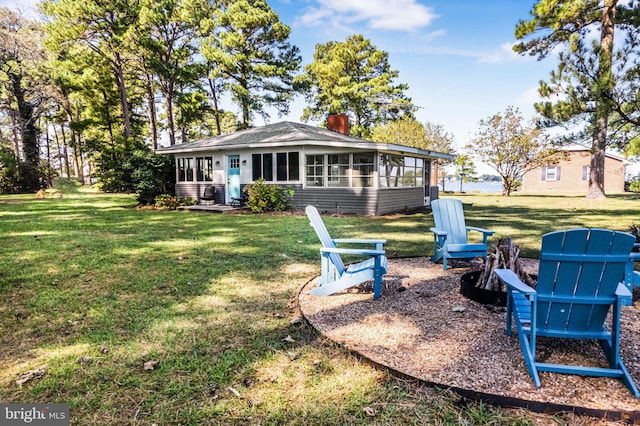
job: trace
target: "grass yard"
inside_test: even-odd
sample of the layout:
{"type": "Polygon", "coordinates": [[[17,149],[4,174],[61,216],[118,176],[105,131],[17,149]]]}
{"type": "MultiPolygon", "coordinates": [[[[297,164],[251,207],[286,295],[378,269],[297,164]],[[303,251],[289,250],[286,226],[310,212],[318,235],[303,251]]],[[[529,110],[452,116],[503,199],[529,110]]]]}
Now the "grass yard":
{"type": "MultiPolygon", "coordinates": [[[[69,402],[74,425],[253,424],[325,425],[330,424],[592,424],[588,418],[538,415],[521,410],[503,410],[476,403],[465,404],[448,392],[421,387],[368,365],[324,339],[302,323],[295,322],[295,296],[304,283],[319,273],[319,243],[304,215],[212,214],[134,209],[134,196],[82,192],[57,199],[38,200],[30,196],[0,196],[0,328],[3,332],[0,353],[0,402],[69,402]],[[24,372],[41,370],[20,386],[16,381],[24,372]]],[[[636,198],[621,195],[596,202],[577,197],[546,197],[445,194],[463,199],[468,224],[498,231],[494,237],[511,236],[527,256],[537,256],[542,233],[565,228],[583,226],[625,230],[639,221],[636,198]]],[[[347,216],[324,218],[334,237],[385,237],[389,257],[429,255],[432,251],[431,220],[429,212],[376,218],[347,216]]]]}

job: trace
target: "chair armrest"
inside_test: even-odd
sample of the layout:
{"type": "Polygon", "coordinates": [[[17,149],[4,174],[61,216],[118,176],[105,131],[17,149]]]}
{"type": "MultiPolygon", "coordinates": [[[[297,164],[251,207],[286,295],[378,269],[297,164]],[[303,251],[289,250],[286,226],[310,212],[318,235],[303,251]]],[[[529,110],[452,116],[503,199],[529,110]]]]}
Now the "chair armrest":
{"type": "MultiPolygon", "coordinates": [[[[630,255],[630,260],[636,262],[640,262],[640,252],[632,252],[630,255]]],[[[637,244],[634,244],[634,248],[636,245],[637,244]]]]}
{"type": "Polygon", "coordinates": [[[508,269],[495,269],[494,272],[498,277],[500,281],[513,290],[522,293],[526,295],[532,295],[536,294],[536,290],[527,285],[523,283],[520,279],[512,270],[508,269]]]}
{"type": "Polygon", "coordinates": [[[489,230],[482,228],[470,226],[466,226],[467,232],[472,231],[480,232],[489,236],[495,234],[495,231],[489,230]]]}
{"type": "Polygon", "coordinates": [[[337,244],[340,243],[366,244],[374,244],[372,245],[381,244],[386,244],[387,241],[384,239],[333,239],[332,241],[337,244]]]}
{"type": "Polygon", "coordinates": [[[628,306],[632,305],[632,294],[630,290],[623,284],[621,283],[622,284],[618,284],[615,294],[617,298],[621,300],[622,304],[623,305],[628,306]]]}
{"type": "Polygon", "coordinates": [[[324,248],[324,247],[320,249],[321,253],[332,253],[347,254],[358,255],[379,256],[385,256],[385,250],[361,249],[337,248],[324,248]]]}
{"type": "Polygon", "coordinates": [[[447,236],[447,232],[431,226],[430,231],[439,236],[447,236]]]}

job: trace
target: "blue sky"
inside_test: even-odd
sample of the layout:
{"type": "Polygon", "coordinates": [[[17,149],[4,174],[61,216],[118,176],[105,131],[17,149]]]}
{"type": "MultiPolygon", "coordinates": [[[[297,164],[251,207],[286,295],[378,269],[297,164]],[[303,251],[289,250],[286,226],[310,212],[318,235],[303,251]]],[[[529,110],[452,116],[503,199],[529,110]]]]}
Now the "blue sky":
{"type": "MultiPolygon", "coordinates": [[[[556,62],[554,57],[541,62],[515,54],[510,48],[515,41],[514,32],[515,26],[520,19],[528,19],[534,1],[518,0],[479,1],[475,0],[267,0],[283,22],[291,27],[291,42],[300,48],[304,64],[311,62],[316,44],[332,40],[341,41],[350,35],[359,33],[370,39],[377,48],[388,52],[391,67],[399,71],[398,81],[409,85],[408,95],[419,108],[416,113],[417,119],[443,125],[448,132],[452,133],[458,146],[466,144],[476,131],[480,120],[502,111],[511,105],[519,108],[526,118],[534,115],[533,104],[537,99],[538,80],[547,79],[556,62]]],[[[35,0],[0,0],[0,6],[19,9],[27,16],[35,12],[35,0]]],[[[299,98],[292,103],[290,115],[282,118],[272,113],[271,123],[283,119],[299,121],[305,99],[299,98]]]]}
{"type": "MultiPolygon", "coordinates": [[[[316,44],[332,40],[343,40],[349,35],[359,33],[370,39],[377,48],[388,52],[391,67],[399,71],[398,81],[409,84],[408,94],[419,108],[415,114],[419,120],[442,124],[448,132],[454,134],[457,145],[465,145],[476,132],[480,120],[502,111],[511,105],[519,108],[527,118],[534,114],[533,103],[539,99],[537,93],[538,82],[542,79],[546,80],[556,63],[555,58],[539,62],[533,58],[518,56],[512,49],[515,26],[520,19],[527,19],[534,2],[519,0],[478,1],[474,0],[271,0],[270,4],[284,22],[292,27],[291,42],[300,47],[305,65],[311,61],[316,44]]],[[[295,120],[299,118],[304,102],[300,99],[294,103],[289,119],[295,120]]]]}

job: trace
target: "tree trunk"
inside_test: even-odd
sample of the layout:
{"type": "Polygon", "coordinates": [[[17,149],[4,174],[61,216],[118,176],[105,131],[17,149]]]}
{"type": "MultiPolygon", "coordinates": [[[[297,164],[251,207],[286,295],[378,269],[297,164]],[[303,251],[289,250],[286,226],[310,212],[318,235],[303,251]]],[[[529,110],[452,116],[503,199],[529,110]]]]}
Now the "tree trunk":
{"type": "Polygon", "coordinates": [[[611,101],[614,84],[612,73],[612,60],[613,52],[615,11],[617,0],[604,0],[601,23],[599,62],[597,73],[597,79],[599,87],[596,100],[595,128],[592,145],[592,154],[588,188],[586,198],[593,199],[606,198],[604,187],[604,164],[607,139],[608,119],[614,108],[611,101]]]}
{"type": "Polygon", "coordinates": [[[129,139],[131,135],[130,114],[127,95],[124,78],[124,74],[122,68],[122,64],[119,52],[114,52],[114,64],[117,83],[119,87],[122,109],[123,114],[124,132],[125,138],[129,139]]]}
{"type": "Polygon", "coordinates": [[[60,151],[61,146],[59,141],[58,134],[55,124],[53,124],[54,136],[56,144],[57,159],[58,159],[57,163],[59,167],[58,166],[58,171],[61,177],[63,174],[63,169],[62,162],[61,157],[62,159],[62,154],[60,151]]]}
{"type": "MultiPolygon", "coordinates": [[[[604,176],[605,154],[604,149],[599,149],[592,154],[590,163],[589,182],[586,198],[591,199],[602,199],[607,197],[604,189],[604,176]]],[[[598,141],[594,141],[594,145],[599,145],[598,141]]]]}
{"type": "Polygon", "coordinates": [[[51,153],[50,144],[49,123],[49,117],[46,117],[45,137],[46,157],[49,163],[51,164],[51,153]]]}
{"type": "Polygon", "coordinates": [[[70,179],[71,175],[69,163],[68,146],[66,138],[66,132],[65,134],[64,124],[62,124],[61,127],[61,131],[63,147],[64,163],[66,174],[68,179],[70,179]]]}
{"type": "Polygon", "coordinates": [[[19,119],[22,141],[22,148],[24,157],[25,165],[23,169],[23,190],[28,192],[33,191],[37,191],[40,187],[40,181],[38,171],[38,167],[40,159],[38,141],[38,132],[34,120],[34,109],[32,104],[25,99],[25,92],[21,85],[22,81],[20,76],[10,74],[12,88],[12,92],[16,99],[18,109],[19,119]]]}
{"type": "Polygon", "coordinates": [[[170,82],[168,82],[165,88],[165,104],[167,116],[167,128],[169,136],[169,143],[171,147],[176,144],[175,135],[175,129],[173,109],[173,100],[172,96],[173,92],[173,84],[170,82]]]}
{"type": "Polygon", "coordinates": [[[249,129],[250,115],[248,103],[248,99],[243,101],[242,106],[243,125],[243,129],[249,129]]]}
{"type": "Polygon", "coordinates": [[[20,137],[19,132],[19,123],[17,117],[17,111],[11,108],[9,111],[11,119],[12,127],[13,141],[12,139],[13,144],[13,148],[16,159],[20,160],[20,154],[19,141],[20,137]]]}
{"type": "Polygon", "coordinates": [[[152,149],[155,153],[158,147],[157,124],[156,119],[155,96],[154,98],[152,80],[149,74],[145,73],[146,78],[147,100],[149,108],[150,131],[151,135],[152,149]]]}
{"type": "Polygon", "coordinates": [[[217,135],[221,135],[220,110],[219,109],[217,95],[217,91],[215,87],[215,81],[212,79],[208,79],[214,105],[214,116],[216,127],[217,135]]]}

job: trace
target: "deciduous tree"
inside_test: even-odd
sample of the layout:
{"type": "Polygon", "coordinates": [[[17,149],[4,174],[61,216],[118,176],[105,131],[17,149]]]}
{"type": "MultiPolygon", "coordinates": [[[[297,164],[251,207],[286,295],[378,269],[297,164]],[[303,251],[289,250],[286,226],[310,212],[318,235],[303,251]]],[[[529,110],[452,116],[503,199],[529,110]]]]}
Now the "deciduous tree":
{"type": "Polygon", "coordinates": [[[4,87],[4,93],[10,96],[6,104],[8,113],[14,117],[15,131],[20,135],[24,164],[22,176],[22,183],[25,191],[36,191],[40,186],[40,181],[38,173],[40,158],[37,121],[40,103],[46,92],[43,88],[45,75],[39,71],[46,58],[42,45],[43,32],[41,26],[37,22],[28,20],[5,8],[0,8],[0,82],[4,87]],[[14,111],[18,113],[13,115],[14,111]]]}
{"type": "Polygon", "coordinates": [[[499,113],[479,122],[480,128],[466,149],[476,155],[484,162],[496,170],[502,179],[503,188],[502,195],[509,196],[520,184],[519,179],[528,171],[534,168],[553,163],[559,159],[559,152],[554,149],[550,139],[532,122],[526,124],[518,108],[508,107],[504,113],[499,113]]]}
{"type": "Polygon", "coordinates": [[[455,172],[457,176],[460,180],[460,192],[462,192],[463,186],[463,182],[471,182],[477,180],[476,176],[476,169],[475,164],[468,154],[462,154],[457,156],[453,162],[455,166],[455,172]]]}

